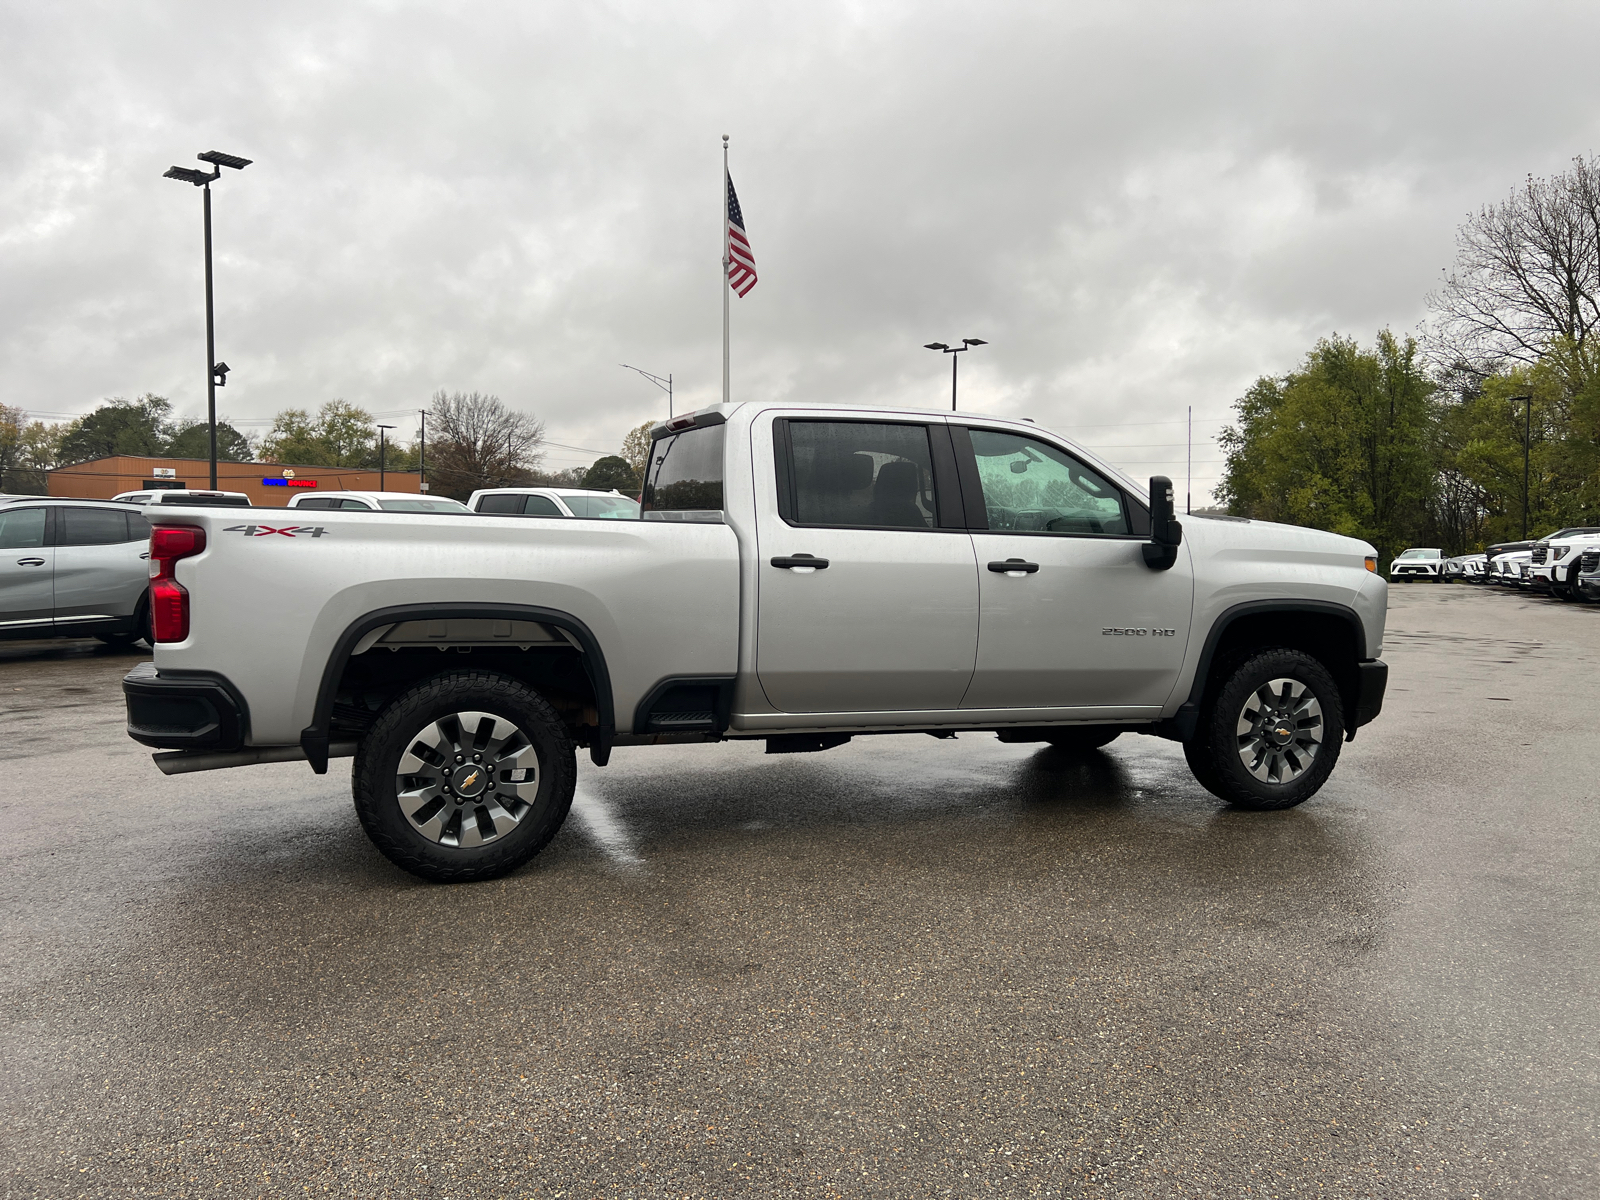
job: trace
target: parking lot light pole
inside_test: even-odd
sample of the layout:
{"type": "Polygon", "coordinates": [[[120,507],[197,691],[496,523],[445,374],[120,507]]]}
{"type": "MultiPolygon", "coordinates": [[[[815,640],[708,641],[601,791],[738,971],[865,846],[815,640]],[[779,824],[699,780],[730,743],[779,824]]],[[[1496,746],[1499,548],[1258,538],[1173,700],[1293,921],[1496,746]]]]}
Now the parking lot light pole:
{"type": "Polygon", "coordinates": [[[392,425],[378,424],[377,427],[380,432],[380,491],[385,490],[386,474],[386,431],[396,427],[392,425]]]}
{"type": "Polygon", "coordinates": [[[1531,395],[1508,397],[1510,403],[1521,401],[1525,403],[1524,469],[1521,540],[1526,540],[1528,535],[1529,500],[1529,484],[1530,474],[1529,469],[1531,438],[1531,395]]]}
{"type": "Polygon", "coordinates": [[[217,489],[217,456],[216,387],[225,385],[228,367],[215,358],[210,184],[221,176],[223,166],[239,171],[251,164],[251,160],[213,150],[198,154],[197,158],[212,165],[211,173],[175,166],[170,167],[162,176],[203,188],[204,269],[205,285],[208,392],[209,462],[209,489],[217,489]]]}
{"type": "Polygon", "coordinates": [[[958,360],[955,356],[974,347],[988,344],[984,339],[978,339],[967,338],[962,340],[962,344],[958,346],[952,346],[941,343],[934,343],[926,344],[924,348],[935,350],[952,356],[952,412],[956,411],[957,393],[957,366],[958,360]]]}
{"type": "Polygon", "coordinates": [[[669,421],[673,415],[673,390],[672,375],[670,374],[664,378],[642,369],[628,364],[618,364],[628,369],[633,370],[656,385],[667,394],[669,410],[669,421]]]}

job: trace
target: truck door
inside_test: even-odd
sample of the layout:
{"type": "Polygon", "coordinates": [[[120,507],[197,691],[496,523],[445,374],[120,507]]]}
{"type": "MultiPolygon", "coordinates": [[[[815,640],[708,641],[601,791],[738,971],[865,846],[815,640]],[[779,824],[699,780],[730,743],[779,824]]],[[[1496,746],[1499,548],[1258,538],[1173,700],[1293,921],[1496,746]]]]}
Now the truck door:
{"type": "Polygon", "coordinates": [[[47,509],[43,506],[8,506],[0,509],[0,632],[31,626],[49,627],[52,622],[54,548],[47,545],[47,509]]]}
{"type": "Polygon", "coordinates": [[[763,421],[755,425],[755,455],[771,454],[776,477],[756,471],[759,552],[756,673],[768,701],[781,711],[798,713],[956,710],[972,678],[977,642],[979,573],[961,509],[953,453],[945,425],[865,419],[773,419],[769,442],[763,421]]]}
{"type": "MultiPolygon", "coordinates": [[[[1189,554],[1181,547],[1175,567],[1155,572],[1144,564],[1141,547],[1148,534],[1148,511],[1111,482],[1066,451],[1043,440],[1005,430],[954,427],[952,431],[968,488],[975,479],[982,496],[986,530],[973,530],[982,596],[979,651],[973,681],[962,704],[967,708],[1071,708],[1102,710],[1158,709],[1172,693],[1185,655],[1193,592],[1189,554]]],[[[1115,715],[1085,711],[1085,717],[1115,715]]]]}

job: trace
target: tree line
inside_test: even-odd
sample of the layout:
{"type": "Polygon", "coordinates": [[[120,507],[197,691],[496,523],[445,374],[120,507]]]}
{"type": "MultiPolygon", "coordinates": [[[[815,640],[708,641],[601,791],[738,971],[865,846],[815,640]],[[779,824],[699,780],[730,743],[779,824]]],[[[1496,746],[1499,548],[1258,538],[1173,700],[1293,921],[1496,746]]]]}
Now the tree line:
{"type": "Polygon", "coordinates": [[[1319,341],[1294,371],[1258,379],[1235,404],[1236,420],[1220,437],[1227,464],[1216,498],[1233,514],[1328,529],[1369,540],[1386,559],[1407,546],[1437,546],[1454,555],[1523,536],[1536,537],[1563,526],[1600,525],[1600,344],[1593,335],[1600,318],[1600,160],[1592,156],[1547,179],[1529,178],[1505,200],[1482,208],[1458,228],[1455,266],[1427,301],[1430,317],[1420,338],[1381,331],[1370,347],[1337,335],[1319,341]]]}
{"type": "MultiPolygon", "coordinates": [[[[387,471],[416,472],[424,463],[431,493],[464,499],[478,488],[545,485],[638,491],[648,450],[650,421],[629,432],[619,454],[604,456],[588,466],[551,472],[542,469],[545,441],[544,424],[534,416],[510,408],[493,394],[439,391],[430,399],[424,447],[421,424],[404,439],[387,441],[381,452],[387,471]]],[[[0,493],[44,494],[51,469],[115,455],[207,459],[210,453],[207,423],[174,418],[168,399],[148,393],[136,399],[111,398],[84,416],[68,422],[27,421],[24,411],[0,403],[0,493]]],[[[251,435],[220,419],[217,428],[218,461],[378,470],[380,459],[379,427],[372,414],[360,407],[334,398],[315,410],[292,408],[279,412],[266,432],[251,435]]]]}

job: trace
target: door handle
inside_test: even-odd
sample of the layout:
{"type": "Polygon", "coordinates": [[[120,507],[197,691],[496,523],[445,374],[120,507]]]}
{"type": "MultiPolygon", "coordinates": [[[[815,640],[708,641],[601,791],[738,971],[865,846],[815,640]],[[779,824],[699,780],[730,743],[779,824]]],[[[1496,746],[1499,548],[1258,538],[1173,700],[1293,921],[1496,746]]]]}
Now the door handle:
{"type": "Polygon", "coordinates": [[[139,557],[142,560],[148,560],[149,556],[149,552],[147,551],[140,554],[139,557]]]}
{"type": "Polygon", "coordinates": [[[770,560],[772,566],[785,569],[802,568],[825,569],[829,566],[829,560],[825,558],[818,558],[809,554],[800,553],[795,555],[775,557],[770,560]]]}
{"type": "Polygon", "coordinates": [[[23,566],[39,566],[46,565],[46,560],[42,558],[31,557],[17,560],[17,564],[23,566]]]}
{"type": "Polygon", "coordinates": [[[1039,564],[1025,561],[1021,559],[1014,558],[1003,561],[992,561],[987,564],[987,569],[992,572],[1001,573],[1017,572],[1030,574],[1039,571],[1039,564]]]}

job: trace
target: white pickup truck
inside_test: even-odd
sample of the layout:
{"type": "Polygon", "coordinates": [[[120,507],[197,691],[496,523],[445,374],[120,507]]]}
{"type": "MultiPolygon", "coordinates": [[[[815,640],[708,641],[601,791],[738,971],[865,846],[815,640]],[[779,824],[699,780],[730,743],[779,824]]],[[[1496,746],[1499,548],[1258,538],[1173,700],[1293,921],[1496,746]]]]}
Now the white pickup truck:
{"type": "Polygon", "coordinates": [[[378,848],[406,870],[440,881],[488,878],[527,862],[561,826],[574,790],[576,745],[604,766],[614,746],[764,738],[768,752],[822,751],[859,735],[993,731],[1005,742],[1051,742],[1067,755],[1095,750],[1126,731],[1178,739],[1199,782],[1242,808],[1281,809],[1308,799],[1332,771],[1342,742],[1380,711],[1388,669],[1379,657],[1388,595],[1371,545],[1327,532],[1233,519],[1174,520],[1170,483],[1156,476],[1150,492],[1068,441],[1029,424],[966,414],[746,403],[689,413],[655,429],[639,520],[530,521],[513,516],[151,509],[154,656],[125,679],[129,731],[168,773],[300,759],[324,773],[331,757],[352,755],[356,812],[378,848]]]}

